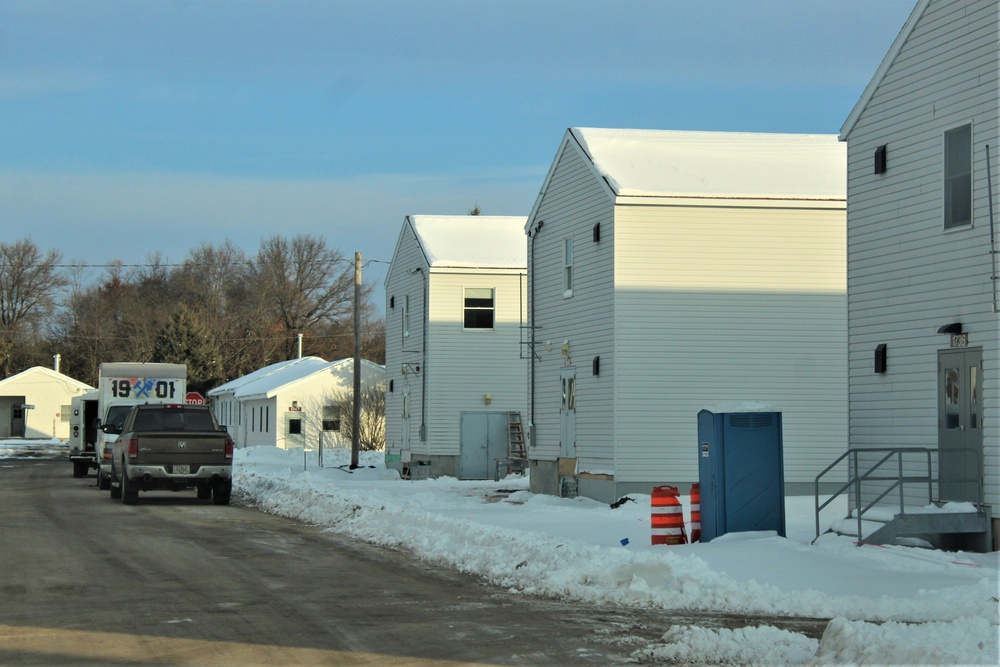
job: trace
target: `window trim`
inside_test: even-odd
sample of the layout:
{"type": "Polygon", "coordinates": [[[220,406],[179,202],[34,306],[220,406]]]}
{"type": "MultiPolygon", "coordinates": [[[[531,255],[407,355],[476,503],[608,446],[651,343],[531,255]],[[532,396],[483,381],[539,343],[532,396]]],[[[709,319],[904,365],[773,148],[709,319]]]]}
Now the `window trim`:
{"type": "Polygon", "coordinates": [[[497,288],[494,286],[487,287],[479,286],[463,286],[462,291],[462,325],[463,331],[476,332],[496,331],[497,313],[497,288]],[[489,327],[481,326],[467,326],[467,313],[470,311],[489,311],[491,314],[491,324],[489,327]],[[468,306],[469,295],[468,294],[469,290],[489,290],[491,295],[489,307],[468,306]]]}
{"type": "Polygon", "coordinates": [[[942,135],[942,197],[941,201],[942,209],[942,223],[944,231],[950,231],[969,228],[973,226],[974,211],[973,173],[974,155],[974,130],[972,121],[946,129],[942,135]],[[968,130],[968,159],[967,170],[954,174],[949,174],[949,158],[948,141],[949,135],[964,130],[968,130]],[[963,194],[967,193],[968,201],[968,218],[960,221],[952,221],[948,203],[953,200],[949,195],[950,185],[960,179],[967,180],[967,187],[963,184],[963,194]]]}
{"type": "Polygon", "coordinates": [[[402,333],[404,340],[410,336],[410,301],[409,294],[404,295],[404,302],[402,312],[402,333]]]}
{"type": "Polygon", "coordinates": [[[339,403],[334,404],[327,404],[323,406],[322,428],[323,432],[331,432],[340,433],[342,423],[341,421],[343,405],[339,403]]]}
{"type": "Polygon", "coordinates": [[[573,296],[574,284],[574,258],[573,237],[567,237],[563,239],[563,295],[565,299],[573,296]]]}

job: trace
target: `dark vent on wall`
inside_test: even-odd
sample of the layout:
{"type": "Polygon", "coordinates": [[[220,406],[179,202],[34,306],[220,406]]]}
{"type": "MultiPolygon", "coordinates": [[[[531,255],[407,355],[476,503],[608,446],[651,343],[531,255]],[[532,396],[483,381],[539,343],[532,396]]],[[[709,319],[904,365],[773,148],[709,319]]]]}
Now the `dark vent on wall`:
{"type": "Polygon", "coordinates": [[[593,242],[596,243],[600,242],[601,238],[601,234],[600,223],[596,223],[593,227],[593,242]]]}
{"type": "Polygon", "coordinates": [[[881,145],[875,150],[874,157],[874,174],[885,174],[887,170],[887,145],[881,145]]]}
{"type": "Polygon", "coordinates": [[[389,386],[389,392],[391,393],[393,392],[394,382],[394,381],[390,379],[389,386]]]}
{"type": "Polygon", "coordinates": [[[389,306],[390,304],[390,309],[393,309],[394,307],[394,296],[391,296],[390,299],[389,306]]]}
{"type": "Polygon", "coordinates": [[[874,357],[874,372],[878,374],[886,373],[887,369],[887,344],[878,344],[875,350],[874,357]]]}
{"type": "Polygon", "coordinates": [[[593,375],[597,377],[600,373],[600,356],[595,356],[593,360],[592,369],[593,375]]]}

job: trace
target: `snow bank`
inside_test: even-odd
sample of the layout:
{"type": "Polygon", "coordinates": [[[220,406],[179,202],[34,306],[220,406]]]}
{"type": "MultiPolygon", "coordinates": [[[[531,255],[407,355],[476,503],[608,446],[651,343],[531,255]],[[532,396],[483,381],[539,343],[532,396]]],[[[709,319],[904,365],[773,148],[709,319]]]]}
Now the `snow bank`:
{"type": "Polygon", "coordinates": [[[630,494],[635,501],[616,509],[586,498],[566,499],[530,494],[524,478],[469,482],[446,478],[407,482],[383,466],[381,453],[362,453],[362,468],[348,471],[349,451],[326,452],[329,468],[318,469],[314,455],[257,447],[236,452],[235,484],[238,496],[263,510],[319,526],[378,545],[408,550],[421,559],[485,578],[490,583],[521,593],[564,597],[599,604],[734,614],[836,618],[821,642],[771,627],[722,630],[693,627],[673,627],[660,645],[643,653],[649,659],[688,662],[696,659],[713,664],[878,662],[888,664],[912,663],[916,654],[932,661],[995,664],[997,648],[997,554],[956,554],[901,547],[856,547],[850,539],[829,535],[811,545],[812,499],[789,500],[789,539],[769,534],[736,534],[708,543],[657,548],[649,545],[649,496],[630,494]],[[897,646],[918,646],[917,637],[935,648],[916,648],[910,654],[897,646]]]}

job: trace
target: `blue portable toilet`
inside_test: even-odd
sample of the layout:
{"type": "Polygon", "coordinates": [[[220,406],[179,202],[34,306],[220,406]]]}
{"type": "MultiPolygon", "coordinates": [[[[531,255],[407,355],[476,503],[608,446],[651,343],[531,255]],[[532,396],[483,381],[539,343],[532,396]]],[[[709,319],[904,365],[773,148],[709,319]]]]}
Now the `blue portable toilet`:
{"type": "Polygon", "coordinates": [[[754,531],[775,531],[783,538],[786,534],[784,496],[781,413],[762,403],[749,402],[729,404],[701,410],[698,414],[699,466],[701,526],[701,542],[707,542],[726,533],[754,531]]]}

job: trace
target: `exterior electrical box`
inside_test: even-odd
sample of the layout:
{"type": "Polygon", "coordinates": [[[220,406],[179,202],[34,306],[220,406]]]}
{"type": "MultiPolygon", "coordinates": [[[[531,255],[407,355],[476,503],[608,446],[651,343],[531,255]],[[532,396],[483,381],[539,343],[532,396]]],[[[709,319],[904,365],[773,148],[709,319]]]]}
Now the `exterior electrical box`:
{"type": "Polygon", "coordinates": [[[707,542],[726,533],[756,531],[774,531],[783,538],[786,534],[782,442],[782,415],[761,404],[739,404],[735,407],[703,410],[698,413],[698,443],[701,525],[701,542],[707,542]]]}

